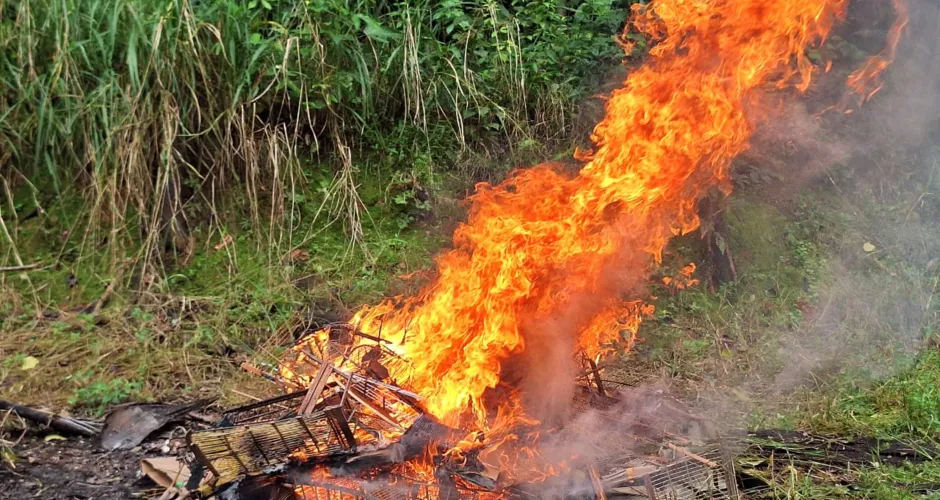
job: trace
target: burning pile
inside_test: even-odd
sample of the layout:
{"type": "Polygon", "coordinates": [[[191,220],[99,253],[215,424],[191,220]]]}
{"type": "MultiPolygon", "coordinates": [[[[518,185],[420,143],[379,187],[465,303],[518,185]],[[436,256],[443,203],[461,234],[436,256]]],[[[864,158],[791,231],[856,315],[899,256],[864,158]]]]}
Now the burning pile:
{"type": "Polygon", "coordinates": [[[563,427],[547,428],[539,422],[520,416],[504,417],[511,427],[471,433],[444,425],[423,412],[423,398],[394,384],[389,367],[399,359],[380,337],[374,337],[346,324],[336,324],[302,338],[286,356],[278,372],[264,374],[286,386],[306,387],[278,397],[226,412],[221,428],[191,433],[188,444],[196,459],[216,480],[214,486],[228,483],[231,498],[278,498],[280,490],[290,498],[318,498],[340,493],[354,497],[387,499],[542,496],[551,491],[560,497],[603,495],[607,492],[633,492],[652,498],[674,497],[677,477],[688,494],[708,492],[719,498],[731,498],[735,488],[720,449],[682,436],[709,436],[706,422],[685,410],[680,403],[654,391],[629,390],[599,376],[601,369],[587,359],[573,399],[567,401],[572,413],[563,427]]]}
{"type": "MultiPolygon", "coordinates": [[[[635,8],[630,27],[655,42],[646,65],[635,70],[608,100],[606,117],[593,131],[594,150],[578,154],[587,163],[577,175],[568,175],[547,164],[516,172],[500,185],[479,184],[473,197],[468,222],[456,230],[453,249],[438,257],[436,279],[415,297],[401,297],[360,311],[345,325],[328,328],[303,338],[271,376],[293,392],[265,405],[240,409],[231,415],[238,427],[192,434],[192,444],[198,459],[219,476],[254,474],[292,460],[312,464],[293,485],[317,480],[360,492],[375,470],[394,471],[437,489],[430,496],[477,491],[503,491],[512,486],[543,482],[575,470],[568,459],[544,454],[545,432],[560,440],[577,419],[572,401],[585,396],[601,415],[619,403],[602,388],[599,364],[606,353],[631,346],[642,318],[653,311],[640,294],[670,238],[698,228],[697,203],[712,191],[730,192],[729,170],[733,157],[747,149],[758,104],[755,90],[772,86],[806,91],[817,68],[805,55],[806,48],[822,41],[845,12],[847,0],[660,0],[635,8]],[[579,377],[592,383],[574,384],[579,377]]],[[[907,11],[895,0],[899,17],[887,50],[850,77],[850,88],[865,100],[877,90],[877,76],[890,63],[907,11]]],[[[692,461],[714,470],[713,460],[689,451],[692,461]]],[[[590,484],[600,485],[606,479],[590,465],[590,484]]]]}

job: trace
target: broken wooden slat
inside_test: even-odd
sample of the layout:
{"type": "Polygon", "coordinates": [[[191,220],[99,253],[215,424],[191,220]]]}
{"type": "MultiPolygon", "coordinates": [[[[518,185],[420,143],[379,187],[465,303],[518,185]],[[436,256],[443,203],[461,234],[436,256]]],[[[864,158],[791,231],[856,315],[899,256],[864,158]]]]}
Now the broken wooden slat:
{"type": "Polygon", "coordinates": [[[714,461],[710,460],[692,452],[686,448],[680,447],[672,443],[667,443],[667,447],[681,454],[700,462],[705,465],[711,468],[715,468],[718,466],[714,461]]]}
{"type": "Polygon", "coordinates": [[[602,484],[600,478],[596,465],[592,463],[588,468],[588,472],[590,477],[596,500],[608,500],[602,484]]]}
{"type": "Polygon", "coordinates": [[[6,410],[14,412],[21,417],[47,426],[60,432],[80,435],[82,436],[91,437],[99,434],[101,425],[98,423],[54,415],[43,411],[2,400],[0,400],[0,410],[6,410]]]}
{"type": "Polygon", "coordinates": [[[598,393],[602,396],[607,396],[597,363],[592,359],[585,356],[590,368],[598,393]]]}
{"type": "Polygon", "coordinates": [[[367,408],[381,419],[400,431],[404,431],[406,429],[398,422],[385,410],[353,387],[348,387],[347,390],[348,395],[367,408]]]}
{"type": "Polygon", "coordinates": [[[299,411],[300,415],[307,415],[313,412],[317,402],[325,387],[332,373],[332,363],[327,359],[320,363],[320,368],[311,384],[305,397],[301,404],[299,411]]]}

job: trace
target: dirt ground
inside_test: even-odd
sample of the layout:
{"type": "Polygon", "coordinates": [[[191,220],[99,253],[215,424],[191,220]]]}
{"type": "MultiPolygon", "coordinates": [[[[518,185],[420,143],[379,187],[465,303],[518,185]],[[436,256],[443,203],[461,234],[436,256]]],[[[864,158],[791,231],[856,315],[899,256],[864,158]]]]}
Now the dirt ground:
{"type": "Polygon", "coordinates": [[[139,450],[107,452],[101,449],[95,439],[76,438],[46,441],[42,435],[28,434],[13,448],[16,454],[15,469],[11,469],[7,464],[0,466],[0,499],[21,499],[30,498],[74,500],[81,499],[112,500],[149,497],[154,491],[155,485],[140,473],[139,461],[147,456],[159,455],[159,450],[147,451],[139,450]]]}

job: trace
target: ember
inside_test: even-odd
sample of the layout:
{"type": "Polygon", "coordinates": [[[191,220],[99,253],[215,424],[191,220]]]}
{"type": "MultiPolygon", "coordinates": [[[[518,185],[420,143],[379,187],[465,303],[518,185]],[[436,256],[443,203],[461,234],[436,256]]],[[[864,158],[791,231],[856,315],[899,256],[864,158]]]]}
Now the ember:
{"type": "MultiPolygon", "coordinates": [[[[634,71],[607,102],[607,116],[594,130],[595,150],[579,155],[589,162],[574,177],[546,165],[516,172],[501,185],[478,185],[468,222],[456,230],[453,249],[439,257],[437,278],[415,297],[401,297],[357,312],[348,324],[335,324],[301,338],[267,377],[296,392],[229,412],[230,427],[193,433],[189,442],[196,457],[220,482],[240,478],[243,486],[284,488],[302,499],[337,495],[370,498],[501,497],[519,495],[604,498],[608,494],[636,494],[651,498],[730,498],[737,495],[728,467],[710,432],[687,432],[702,421],[661,395],[632,393],[603,378],[603,356],[616,348],[629,350],[643,317],[654,312],[641,293],[670,238],[698,228],[697,204],[713,188],[728,192],[730,160],[746,149],[754,124],[744,112],[756,88],[772,85],[807,90],[816,68],[803,53],[807,47],[822,40],[844,13],[847,0],[658,1],[636,7],[630,27],[655,41],[648,64],[634,71]]],[[[900,0],[894,0],[900,17],[886,51],[856,73],[849,86],[867,98],[877,89],[871,84],[890,62],[907,13],[900,0]]],[[[663,282],[677,291],[695,284],[693,264],[663,282]]]]}

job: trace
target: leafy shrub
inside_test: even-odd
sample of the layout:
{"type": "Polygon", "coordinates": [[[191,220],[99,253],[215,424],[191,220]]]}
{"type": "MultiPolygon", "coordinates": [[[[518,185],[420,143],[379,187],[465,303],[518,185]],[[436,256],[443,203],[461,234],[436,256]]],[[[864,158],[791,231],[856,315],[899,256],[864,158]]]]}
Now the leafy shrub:
{"type": "Polygon", "coordinates": [[[75,390],[73,396],[69,400],[70,405],[91,409],[97,416],[103,414],[109,406],[123,402],[139,395],[141,390],[141,384],[121,378],[117,378],[106,381],[97,380],[87,385],[82,386],[75,390]]]}

